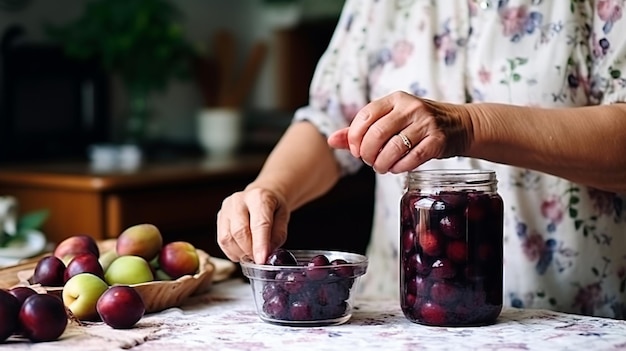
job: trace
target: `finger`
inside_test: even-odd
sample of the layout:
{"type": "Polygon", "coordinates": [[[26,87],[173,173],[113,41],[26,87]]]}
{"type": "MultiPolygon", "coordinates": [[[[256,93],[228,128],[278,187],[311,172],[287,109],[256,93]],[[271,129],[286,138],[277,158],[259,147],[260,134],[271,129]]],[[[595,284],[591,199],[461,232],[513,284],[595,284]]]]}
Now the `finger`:
{"type": "Polygon", "coordinates": [[[408,153],[394,164],[389,170],[390,172],[395,174],[413,170],[426,161],[439,157],[442,153],[444,143],[442,136],[432,135],[425,138],[408,153]]]}
{"type": "Polygon", "coordinates": [[[255,200],[254,208],[259,209],[256,211],[251,211],[250,214],[251,246],[252,252],[249,253],[257,264],[263,264],[271,252],[272,229],[274,224],[274,215],[277,205],[276,200],[270,200],[266,198],[260,201],[258,197],[255,200]]]}
{"type": "MultiPolygon", "coordinates": [[[[394,147],[395,143],[401,142],[397,137],[397,133],[407,127],[409,122],[404,113],[401,109],[395,109],[371,125],[362,139],[360,147],[360,154],[363,161],[374,166],[380,154],[387,144],[391,143],[390,146],[394,147]]],[[[405,153],[406,149],[400,153],[405,153]]]]}
{"type": "Polygon", "coordinates": [[[217,221],[217,238],[218,244],[223,252],[230,260],[237,263],[244,253],[236,242],[231,234],[230,226],[230,222],[228,218],[224,213],[223,209],[218,212],[217,221]]]}
{"type": "Polygon", "coordinates": [[[361,144],[365,135],[373,124],[393,110],[394,106],[392,99],[388,96],[369,103],[359,111],[351,123],[348,133],[348,142],[350,150],[353,156],[357,158],[362,158],[361,151],[361,144]]]}
{"type": "Polygon", "coordinates": [[[349,149],[348,138],[348,132],[349,128],[344,128],[339,130],[338,130],[333,133],[328,137],[327,142],[331,147],[338,149],[349,149]]]}
{"type": "Polygon", "coordinates": [[[376,157],[372,166],[375,171],[382,174],[388,172],[390,168],[406,155],[408,154],[412,147],[412,143],[407,136],[405,141],[400,137],[400,133],[404,133],[408,134],[407,129],[404,129],[403,131],[391,137],[376,157]]]}
{"type": "Polygon", "coordinates": [[[272,234],[270,242],[270,246],[271,250],[275,249],[282,246],[285,242],[287,238],[287,232],[289,217],[289,213],[284,207],[280,207],[274,214],[274,224],[272,227],[272,234]]]}

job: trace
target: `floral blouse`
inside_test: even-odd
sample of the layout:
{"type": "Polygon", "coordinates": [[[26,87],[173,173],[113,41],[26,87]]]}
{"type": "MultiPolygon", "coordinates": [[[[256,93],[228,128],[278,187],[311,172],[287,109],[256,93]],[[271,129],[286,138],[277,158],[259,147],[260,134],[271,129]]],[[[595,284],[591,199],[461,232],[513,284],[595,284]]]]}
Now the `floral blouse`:
{"type": "MultiPolygon", "coordinates": [[[[319,63],[310,88],[310,104],[297,111],[293,121],[309,120],[325,135],[349,124],[357,111],[369,101],[400,90],[422,97],[456,103],[484,101],[551,108],[606,104],[626,102],[626,0],[347,0],[334,36],[319,63]]],[[[626,195],[601,191],[546,174],[471,158],[456,157],[428,162],[420,168],[478,168],[495,170],[499,181],[498,190],[505,203],[505,304],[514,307],[551,309],[560,311],[626,319],[626,195]]],[[[368,250],[370,266],[360,285],[362,294],[399,296],[399,201],[404,191],[405,175],[377,175],[375,214],[371,240],[368,250]]],[[[364,165],[346,151],[337,150],[336,155],[346,175],[364,165]]]]}

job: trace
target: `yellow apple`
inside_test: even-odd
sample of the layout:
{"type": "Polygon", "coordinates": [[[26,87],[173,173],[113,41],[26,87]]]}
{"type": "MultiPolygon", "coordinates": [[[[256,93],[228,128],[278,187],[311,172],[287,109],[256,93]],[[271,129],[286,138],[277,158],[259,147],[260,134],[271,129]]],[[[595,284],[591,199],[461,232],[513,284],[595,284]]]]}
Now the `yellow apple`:
{"type": "Polygon", "coordinates": [[[105,281],[110,285],[129,285],[142,283],[152,281],[154,280],[152,269],[149,263],[142,257],[130,255],[123,256],[120,256],[111,262],[105,274],[105,281]]]}
{"type": "Polygon", "coordinates": [[[80,320],[96,320],[98,316],[96,308],[97,302],[99,298],[108,288],[107,283],[97,276],[90,273],[80,273],[71,277],[64,285],[62,293],[63,304],[71,311],[74,316],[80,320]]]}

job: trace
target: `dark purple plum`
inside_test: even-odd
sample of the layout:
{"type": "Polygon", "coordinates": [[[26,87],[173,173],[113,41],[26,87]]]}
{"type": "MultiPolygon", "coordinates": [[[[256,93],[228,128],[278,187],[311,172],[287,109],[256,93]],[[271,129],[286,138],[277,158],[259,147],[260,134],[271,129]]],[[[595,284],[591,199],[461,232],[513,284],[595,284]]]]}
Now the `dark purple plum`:
{"type": "Polygon", "coordinates": [[[416,236],[415,229],[412,225],[411,227],[404,229],[402,237],[403,243],[403,253],[406,254],[410,254],[416,250],[416,236]]]}
{"type": "Polygon", "coordinates": [[[484,220],[485,216],[490,212],[490,196],[480,193],[470,193],[468,196],[468,204],[466,208],[466,217],[468,221],[476,222],[480,222],[484,220]]]}
{"type": "Polygon", "coordinates": [[[441,325],[445,325],[447,320],[447,309],[441,305],[431,301],[427,301],[421,305],[421,312],[420,310],[421,319],[425,324],[438,326],[441,325]]]}
{"type": "Polygon", "coordinates": [[[43,342],[55,340],[61,336],[65,330],[68,322],[67,312],[62,300],[56,296],[48,294],[36,294],[27,298],[21,307],[19,314],[19,319],[22,335],[34,342],[43,342]]]}
{"type": "Polygon", "coordinates": [[[432,283],[431,281],[425,278],[419,276],[415,276],[409,280],[406,284],[406,293],[416,296],[424,296],[426,297],[430,295],[430,291],[432,283]]]}
{"type": "Polygon", "coordinates": [[[299,263],[296,258],[290,251],[280,248],[278,248],[271,253],[266,260],[266,264],[274,266],[295,266],[299,263]]]}
{"type": "Polygon", "coordinates": [[[466,208],[467,202],[467,195],[463,192],[439,192],[439,198],[446,204],[446,208],[450,211],[462,209],[466,208]]]}
{"type": "Polygon", "coordinates": [[[330,266],[334,266],[331,271],[334,275],[340,278],[348,278],[353,276],[354,274],[354,270],[352,266],[346,265],[349,263],[345,260],[341,259],[335,259],[330,262],[330,266]]]}
{"type": "Polygon", "coordinates": [[[312,310],[310,305],[308,301],[303,301],[297,300],[292,302],[289,308],[289,316],[291,320],[296,321],[302,321],[311,320],[313,315],[312,314],[312,310]]]}
{"type": "Polygon", "coordinates": [[[314,314],[314,318],[321,319],[331,319],[340,317],[344,315],[348,307],[346,302],[344,301],[336,305],[329,305],[321,306],[317,309],[316,309],[314,314]]]}
{"type": "Polygon", "coordinates": [[[318,292],[318,301],[322,304],[321,302],[325,302],[324,305],[338,305],[348,300],[350,292],[344,285],[338,282],[333,283],[328,283],[320,285],[318,292]]]}
{"type": "Polygon", "coordinates": [[[450,305],[456,302],[461,296],[461,289],[450,282],[445,280],[443,281],[437,281],[433,283],[430,289],[430,296],[433,301],[438,303],[442,305],[450,305]]]}
{"type": "Polygon", "coordinates": [[[300,292],[305,287],[306,281],[306,276],[302,272],[298,271],[292,272],[279,272],[276,276],[276,280],[280,281],[282,287],[287,293],[292,294],[296,294],[300,292]]]}
{"type": "Polygon", "coordinates": [[[262,296],[265,301],[269,300],[272,297],[276,295],[283,295],[287,296],[285,291],[278,282],[267,282],[263,287],[262,296]]]}
{"type": "Polygon", "coordinates": [[[468,251],[466,242],[462,240],[454,240],[448,242],[446,249],[446,254],[449,259],[454,262],[462,264],[467,261],[468,251]]]}
{"type": "Polygon", "coordinates": [[[453,262],[446,258],[442,258],[435,261],[432,265],[430,276],[434,279],[450,279],[455,277],[457,272],[456,268],[453,262]]]}
{"type": "Polygon", "coordinates": [[[26,299],[27,298],[32,295],[37,294],[37,292],[33,289],[27,286],[17,286],[10,288],[8,291],[9,293],[16,297],[20,305],[21,306],[26,299]]]}
{"type": "Polygon", "coordinates": [[[322,280],[327,278],[329,274],[329,269],[327,266],[331,265],[328,259],[325,255],[316,255],[307,263],[307,267],[306,274],[307,278],[311,280],[322,280]]]}
{"type": "Polygon", "coordinates": [[[465,236],[465,223],[464,219],[460,216],[455,214],[450,214],[442,217],[439,221],[439,228],[440,232],[449,237],[454,238],[461,238],[465,236]]]}
{"type": "Polygon", "coordinates": [[[264,301],[263,306],[263,312],[272,318],[277,319],[283,319],[287,318],[289,309],[289,302],[287,296],[282,294],[277,294],[264,301]]]}
{"type": "Polygon", "coordinates": [[[41,284],[42,286],[59,287],[64,285],[65,280],[64,278],[66,267],[62,260],[55,256],[52,255],[41,258],[37,263],[32,278],[32,283],[37,284],[41,284]]]}
{"type": "Polygon", "coordinates": [[[4,341],[15,332],[17,331],[19,326],[18,317],[20,307],[20,303],[16,297],[8,292],[4,289],[0,289],[0,342],[4,341]]]}

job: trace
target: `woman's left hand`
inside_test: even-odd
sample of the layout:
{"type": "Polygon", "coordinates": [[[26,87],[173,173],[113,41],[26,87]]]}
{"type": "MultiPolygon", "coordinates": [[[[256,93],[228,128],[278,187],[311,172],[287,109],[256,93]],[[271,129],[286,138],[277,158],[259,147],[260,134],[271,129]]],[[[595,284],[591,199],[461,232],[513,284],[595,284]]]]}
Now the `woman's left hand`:
{"type": "Polygon", "coordinates": [[[430,159],[451,157],[461,155],[468,149],[472,138],[472,127],[468,112],[463,106],[443,103],[422,99],[404,92],[395,92],[380,99],[371,102],[358,112],[349,127],[337,131],[329,136],[328,143],[333,148],[349,149],[353,156],[361,159],[378,173],[399,173],[412,170],[430,159]]]}

